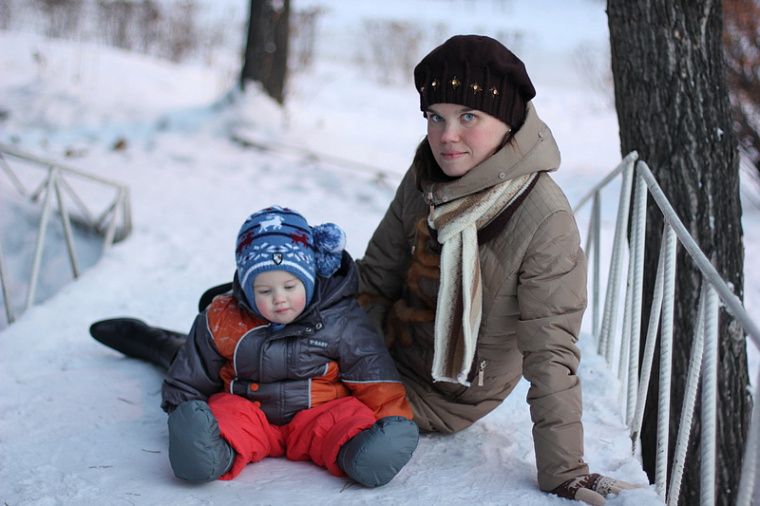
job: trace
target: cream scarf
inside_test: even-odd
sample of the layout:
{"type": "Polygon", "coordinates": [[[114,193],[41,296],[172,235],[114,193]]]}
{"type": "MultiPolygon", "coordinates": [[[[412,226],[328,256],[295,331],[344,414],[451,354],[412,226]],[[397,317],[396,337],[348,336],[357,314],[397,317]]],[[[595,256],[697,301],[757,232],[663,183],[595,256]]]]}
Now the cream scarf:
{"type": "Polygon", "coordinates": [[[434,352],[432,375],[434,381],[445,381],[469,386],[468,375],[474,359],[482,311],[482,289],[477,231],[501,213],[521,195],[539,174],[533,173],[506,181],[474,194],[431,208],[428,218],[428,224],[438,232],[438,240],[442,245],[440,264],[440,281],[435,319],[434,352]]]}

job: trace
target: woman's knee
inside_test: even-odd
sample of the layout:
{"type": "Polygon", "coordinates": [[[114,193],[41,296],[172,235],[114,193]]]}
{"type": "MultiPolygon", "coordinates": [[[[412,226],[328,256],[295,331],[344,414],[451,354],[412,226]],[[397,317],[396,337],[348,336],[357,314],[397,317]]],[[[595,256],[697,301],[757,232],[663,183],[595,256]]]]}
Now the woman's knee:
{"type": "Polygon", "coordinates": [[[169,455],[170,463],[175,475],[179,478],[192,482],[202,482],[213,481],[225,473],[231,467],[234,456],[234,452],[228,443],[221,437],[218,424],[207,403],[199,400],[182,402],[169,416],[168,422],[169,434],[169,455]]]}

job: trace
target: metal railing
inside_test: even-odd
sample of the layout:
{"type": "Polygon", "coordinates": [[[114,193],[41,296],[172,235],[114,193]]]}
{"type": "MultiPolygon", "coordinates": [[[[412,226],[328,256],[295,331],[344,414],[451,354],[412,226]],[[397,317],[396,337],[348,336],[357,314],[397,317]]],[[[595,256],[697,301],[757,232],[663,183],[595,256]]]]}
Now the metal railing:
{"type": "MultiPolygon", "coordinates": [[[[592,332],[597,341],[598,350],[624,385],[621,395],[625,409],[625,420],[629,429],[635,454],[638,445],[659,327],[660,352],[659,388],[655,472],[655,490],[670,505],[677,505],[697,392],[701,380],[700,484],[702,505],[715,504],[717,419],[718,329],[719,300],[740,323],[753,344],[760,349],[760,330],[747,314],[741,302],[716,270],[688,232],[668,201],[648,166],[633,151],[603,180],[577,203],[575,213],[587,203],[592,202],[586,246],[591,266],[592,332]],[[680,243],[701,273],[702,287],[681,415],[668,487],[668,461],[674,300],[677,248],[680,243]],[[650,194],[662,213],[664,220],[662,241],[643,354],[639,371],[645,231],[647,199],[650,194]],[[622,177],[616,223],[603,309],[599,310],[601,247],[601,191],[618,176],[622,177]],[[621,302],[621,285],[623,270],[627,270],[625,296],[621,302]],[[622,326],[617,330],[618,309],[622,306],[624,312],[622,326]],[[630,243],[627,237],[630,209],[632,214],[630,243]],[[631,208],[631,194],[635,200],[631,208]]],[[[749,506],[754,489],[760,426],[760,403],[754,402],[748,436],[745,444],[737,506],[749,506]]],[[[755,393],[760,383],[759,376],[755,384],[755,393]]]]}
{"type": "MultiPolygon", "coordinates": [[[[0,143],[0,169],[20,195],[27,197],[35,202],[41,202],[41,211],[26,301],[26,310],[35,303],[45,241],[54,199],[61,220],[69,263],[75,280],[80,274],[79,262],[74,245],[74,236],[71,224],[85,228],[103,236],[103,246],[104,250],[125,237],[131,232],[131,216],[128,188],[123,184],[84,172],[55,161],[48,160],[22,151],[12,146],[0,143]],[[99,188],[98,193],[102,198],[102,186],[113,192],[113,196],[105,200],[103,209],[98,212],[92,212],[85,203],[85,199],[75,189],[75,181],[86,182],[99,188]],[[41,180],[33,190],[22,181],[34,178],[23,177],[30,168],[45,171],[41,180]],[[10,160],[24,163],[22,168],[19,163],[12,167],[10,160]],[[70,212],[69,205],[73,206],[75,213],[70,212]]],[[[7,321],[10,325],[15,319],[8,272],[0,240],[0,278],[7,321]]]]}

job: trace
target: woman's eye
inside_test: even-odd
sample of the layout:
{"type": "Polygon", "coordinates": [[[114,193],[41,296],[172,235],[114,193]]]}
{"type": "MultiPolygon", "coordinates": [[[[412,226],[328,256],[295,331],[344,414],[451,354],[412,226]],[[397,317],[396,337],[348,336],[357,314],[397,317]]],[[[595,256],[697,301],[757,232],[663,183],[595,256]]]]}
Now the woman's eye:
{"type": "Polygon", "coordinates": [[[428,112],[427,114],[427,118],[429,122],[434,123],[439,123],[443,121],[443,118],[439,115],[435,113],[432,113],[428,112]]]}
{"type": "Polygon", "coordinates": [[[463,122],[469,123],[470,122],[474,121],[476,118],[475,114],[471,113],[464,113],[461,117],[463,122]]]}

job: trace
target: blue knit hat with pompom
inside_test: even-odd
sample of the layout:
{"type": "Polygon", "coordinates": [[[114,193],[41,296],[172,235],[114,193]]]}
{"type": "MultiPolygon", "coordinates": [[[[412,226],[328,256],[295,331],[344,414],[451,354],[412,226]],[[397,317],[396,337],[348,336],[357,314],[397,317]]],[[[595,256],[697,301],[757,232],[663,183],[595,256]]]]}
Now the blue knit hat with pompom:
{"type": "Polygon", "coordinates": [[[306,305],[310,303],[313,296],[316,276],[330,277],[340,268],[346,238],[343,230],[335,224],[329,223],[311,227],[303,216],[294,210],[277,206],[272,206],[253,213],[243,224],[238,234],[236,246],[236,262],[239,281],[250,307],[256,311],[253,283],[257,275],[265,271],[281,270],[291,273],[303,283],[306,293],[306,305]]]}

